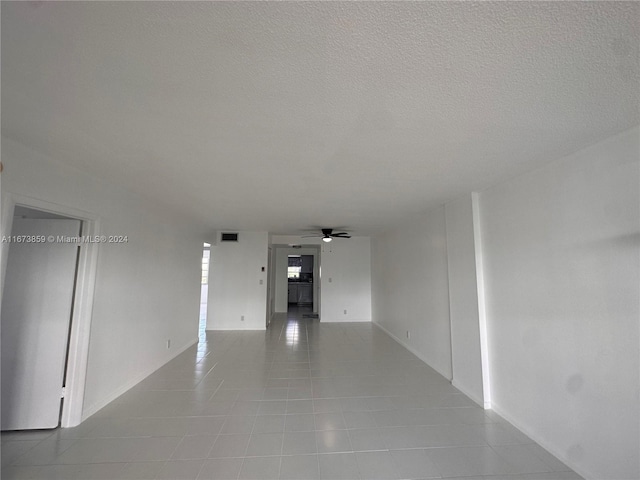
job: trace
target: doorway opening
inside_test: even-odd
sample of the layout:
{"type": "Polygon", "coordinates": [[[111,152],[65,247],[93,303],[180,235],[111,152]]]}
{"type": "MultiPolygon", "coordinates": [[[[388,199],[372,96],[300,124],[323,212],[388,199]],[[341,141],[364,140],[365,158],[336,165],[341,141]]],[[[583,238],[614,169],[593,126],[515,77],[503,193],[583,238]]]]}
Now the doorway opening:
{"type": "Polygon", "coordinates": [[[81,423],[96,265],[98,244],[84,243],[83,238],[94,238],[99,229],[98,220],[86,212],[16,195],[9,194],[6,208],[3,212],[3,231],[9,232],[2,244],[3,261],[2,324],[2,430],[24,430],[75,426],[81,423]]]}
{"type": "Polygon", "coordinates": [[[273,287],[270,292],[270,301],[275,315],[282,314],[285,319],[289,311],[303,314],[305,318],[314,319],[319,319],[321,312],[321,251],[319,245],[296,245],[272,244],[272,272],[270,276],[273,287]],[[302,305],[298,306],[300,293],[299,285],[307,283],[303,289],[311,287],[308,293],[303,291],[302,305]],[[303,272],[303,257],[311,257],[311,261],[306,259],[307,265],[303,272]],[[292,267],[298,267],[289,269],[289,256],[297,260],[292,260],[292,267]],[[291,292],[297,288],[298,292],[291,292]]]}
{"type": "Polygon", "coordinates": [[[211,245],[208,243],[204,243],[203,246],[202,265],[201,288],[199,320],[199,328],[198,333],[199,343],[206,343],[206,338],[207,312],[208,306],[208,285],[211,250],[211,245]]]}
{"type": "Polygon", "coordinates": [[[287,311],[303,309],[305,307],[313,307],[314,299],[314,256],[305,254],[288,254],[287,259],[288,305],[287,311]]]}

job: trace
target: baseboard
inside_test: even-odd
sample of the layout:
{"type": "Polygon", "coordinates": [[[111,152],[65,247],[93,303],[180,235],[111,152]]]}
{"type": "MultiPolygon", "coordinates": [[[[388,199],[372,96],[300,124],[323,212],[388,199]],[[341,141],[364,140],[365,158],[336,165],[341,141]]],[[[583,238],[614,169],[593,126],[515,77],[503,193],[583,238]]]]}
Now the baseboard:
{"type": "Polygon", "coordinates": [[[554,449],[543,439],[522,425],[498,405],[494,402],[492,402],[492,410],[512,425],[530,438],[536,443],[571,469],[586,480],[597,480],[579,467],[579,466],[572,462],[564,455],[554,449]]]}
{"type": "Polygon", "coordinates": [[[226,327],[222,328],[218,327],[209,329],[208,327],[206,330],[207,332],[220,331],[262,331],[266,330],[266,325],[263,326],[258,328],[256,327],[239,328],[233,327],[226,327]]]}
{"type": "Polygon", "coordinates": [[[491,409],[527,436],[578,474],[587,480],[596,480],[564,456],[548,445],[546,441],[528,429],[524,427],[494,402],[483,402],[467,391],[456,382],[450,379],[438,369],[434,367],[418,352],[410,346],[403,342],[399,338],[377,322],[372,322],[374,325],[382,330],[394,340],[413,354],[426,364],[445,378],[450,380],[452,385],[466,395],[480,406],[486,409],[491,409]]]}
{"type": "Polygon", "coordinates": [[[110,395],[103,400],[83,410],[82,419],[83,423],[88,418],[93,415],[146,378],[150,375],[185,351],[189,348],[198,343],[198,337],[196,339],[175,351],[158,365],[146,370],[142,373],[116,390],[110,395]]]}
{"type": "Polygon", "coordinates": [[[424,358],[422,354],[404,342],[380,324],[376,322],[371,322],[383,331],[399,344],[406,349],[439,374],[449,381],[451,381],[450,375],[443,372],[438,368],[434,367],[426,358],[424,358]]]}
{"type": "Polygon", "coordinates": [[[454,379],[451,382],[452,386],[453,386],[459,390],[477,404],[484,409],[491,409],[491,403],[483,400],[479,398],[468,390],[454,379]]]}
{"type": "Polygon", "coordinates": [[[320,322],[323,323],[371,323],[371,319],[357,319],[359,318],[345,320],[341,319],[325,318],[321,316],[320,318],[320,322]]]}

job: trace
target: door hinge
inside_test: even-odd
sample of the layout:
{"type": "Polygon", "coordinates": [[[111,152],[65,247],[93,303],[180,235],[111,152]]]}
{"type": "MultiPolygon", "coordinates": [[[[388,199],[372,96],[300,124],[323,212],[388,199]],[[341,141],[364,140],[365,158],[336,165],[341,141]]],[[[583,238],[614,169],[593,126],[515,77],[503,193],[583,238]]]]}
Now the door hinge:
{"type": "Polygon", "coordinates": [[[65,398],[66,390],[66,388],[64,387],[62,387],[61,392],[61,398],[65,398]]]}

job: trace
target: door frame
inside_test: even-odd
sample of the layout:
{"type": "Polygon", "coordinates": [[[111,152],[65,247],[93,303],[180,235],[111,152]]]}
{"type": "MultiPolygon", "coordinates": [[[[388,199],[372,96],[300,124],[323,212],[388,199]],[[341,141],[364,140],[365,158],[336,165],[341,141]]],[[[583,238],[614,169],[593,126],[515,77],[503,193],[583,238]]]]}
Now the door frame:
{"type": "Polygon", "coordinates": [[[273,310],[273,295],[272,290],[274,287],[272,279],[273,275],[272,271],[273,267],[273,258],[274,252],[271,246],[268,246],[267,267],[267,292],[266,299],[267,297],[266,308],[266,321],[265,328],[269,327],[271,322],[273,310]]]}
{"type": "MultiPolygon", "coordinates": [[[[308,244],[301,244],[300,248],[305,249],[314,249],[314,254],[305,253],[305,255],[314,255],[314,279],[313,302],[313,312],[320,316],[321,312],[321,290],[322,280],[321,275],[322,269],[321,265],[322,257],[322,249],[323,245],[310,243],[308,244]]],[[[274,273],[272,278],[273,282],[274,312],[275,312],[275,306],[277,291],[276,292],[277,276],[282,274],[286,283],[286,269],[282,271],[277,270],[278,266],[276,261],[279,251],[285,250],[287,254],[291,254],[296,255],[300,254],[299,249],[287,244],[272,244],[273,252],[273,267],[274,273]]]]}
{"type": "MultiPolygon", "coordinates": [[[[87,373],[90,331],[95,290],[98,255],[101,243],[82,243],[79,254],[73,310],[68,348],[68,360],[65,381],[65,396],[62,409],[61,427],[65,428],[77,426],[82,422],[82,418],[87,373]]],[[[1,221],[2,232],[11,232],[15,207],[21,206],[81,220],[82,236],[98,236],[102,228],[100,218],[92,213],[71,207],[17,194],[3,192],[2,223],[1,221]]],[[[2,243],[2,253],[0,301],[4,288],[9,243],[2,243]]]]}

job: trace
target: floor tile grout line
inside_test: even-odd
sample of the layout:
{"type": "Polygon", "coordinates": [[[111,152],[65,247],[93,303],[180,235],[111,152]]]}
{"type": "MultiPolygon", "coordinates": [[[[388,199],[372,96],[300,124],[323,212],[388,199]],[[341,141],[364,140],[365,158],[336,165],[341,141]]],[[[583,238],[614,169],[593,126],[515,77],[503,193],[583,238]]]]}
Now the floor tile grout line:
{"type": "MultiPolygon", "coordinates": [[[[212,369],[223,362],[225,367],[221,381],[211,393],[207,389],[205,403],[213,398],[218,392],[227,391],[233,396],[232,406],[241,401],[254,401],[251,382],[252,372],[256,372],[255,378],[262,383],[261,391],[268,387],[268,380],[274,376],[282,377],[281,381],[273,383],[275,386],[286,385],[285,409],[283,413],[286,427],[286,420],[301,412],[289,411],[288,407],[296,399],[310,402],[313,425],[313,438],[316,445],[317,474],[320,475],[320,459],[332,454],[353,453],[356,459],[360,453],[386,452],[419,450],[432,454],[441,451],[460,451],[479,450],[491,452],[507,464],[512,464],[505,452],[509,452],[508,447],[520,447],[524,452],[531,450],[531,462],[536,458],[552,470],[551,457],[547,460],[542,454],[543,450],[538,451],[530,447],[536,445],[533,441],[523,442],[521,438],[515,437],[503,445],[494,445],[487,436],[497,427],[497,434],[502,435],[500,425],[511,425],[493,417],[482,418],[473,413],[472,405],[446,405],[447,398],[453,395],[464,399],[464,394],[436,387],[435,391],[428,392],[423,389],[411,389],[406,381],[392,382],[394,377],[393,368],[376,374],[362,365],[361,361],[345,360],[346,372],[337,371],[338,360],[333,359],[339,349],[333,349],[324,355],[311,354],[320,351],[316,337],[311,336],[311,325],[304,323],[300,328],[304,328],[306,344],[300,342],[297,349],[285,347],[284,342],[277,343],[271,339],[266,340],[266,348],[262,349],[265,360],[263,368],[259,368],[258,357],[245,358],[233,353],[229,346],[234,345],[239,348],[251,347],[252,342],[239,339],[247,337],[230,335],[225,337],[221,348],[230,356],[217,358],[211,357],[216,363],[206,372],[208,377],[211,373],[212,369]],[[446,431],[448,427],[453,427],[455,432],[469,430],[483,435],[482,444],[456,445],[451,445],[402,447],[366,450],[362,448],[356,449],[353,443],[353,435],[358,428],[352,428],[346,423],[349,416],[352,427],[358,427],[359,418],[347,414],[352,412],[360,412],[367,413],[373,421],[368,428],[399,433],[415,426],[420,427],[419,431],[428,432],[430,427],[434,427],[434,431],[441,430],[446,431]],[[327,430],[318,430],[318,413],[318,401],[327,399],[336,402],[327,404],[321,410],[329,410],[325,413],[338,413],[345,425],[337,425],[340,431],[345,431],[350,444],[350,450],[343,452],[318,452],[317,441],[318,435],[327,430]],[[396,412],[404,412],[398,418],[400,425],[393,423],[384,427],[384,416],[378,417],[375,412],[396,412]],[[444,408],[448,413],[445,423],[429,423],[429,410],[436,412],[444,408]],[[334,392],[327,391],[323,396],[314,397],[314,388],[325,384],[326,379],[327,385],[334,384],[338,389],[334,392]],[[418,423],[405,424],[403,415],[414,415],[424,411],[426,416],[418,423]],[[224,383],[239,371],[247,380],[233,385],[224,383]],[[415,406],[421,397],[430,398],[427,406],[415,406]],[[317,375],[307,377],[299,373],[305,370],[314,370],[317,375]],[[311,398],[304,398],[307,385],[311,386],[311,398]],[[241,361],[239,369],[233,367],[237,360],[241,361]],[[397,388],[402,394],[390,393],[397,388]],[[301,354],[306,356],[307,362],[302,361],[301,354]],[[278,348],[285,355],[277,355],[278,348]],[[347,388],[351,382],[355,387],[347,388]],[[481,433],[488,427],[487,433],[481,433]]],[[[185,365],[186,360],[182,360],[166,371],[165,379],[167,388],[160,390],[141,390],[141,392],[174,392],[177,399],[183,394],[197,389],[171,389],[171,380],[178,382],[180,372],[188,373],[188,369],[185,365]]],[[[196,407],[191,414],[191,408],[181,408],[171,418],[185,419],[203,417],[216,417],[227,418],[231,413],[203,415],[198,413],[196,407]],[[188,415],[179,415],[180,411],[188,415]]],[[[342,344],[372,341],[365,330],[361,329],[351,331],[343,327],[337,332],[347,332],[347,341],[342,344]]],[[[188,429],[184,434],[159,436],[179,437],[169,457],[157,462],[163,465],[180,459],[171,459],[190,434],[188,429]]],[[[241,468],[246,459],[251,438],[256,432],[257,414],[253,421],[244,455],[235,458],[241,459],[241,468]]],[[[135,416],[139,408],[127,408],[127,402],[122,402],[122,406],[131,411],[130,415],[141,420],[153,418],[168,418],[159,411],[155,417],[135,416]]],[[[282,475],[283,457],[295,457],[299,454],[284,455],[284,440],[279,453],[266,457],[279,456],[278,473],[282,475]]],[[[72,448],[83,438],[94,438],[93,434],[84,432],[76,438],[67,438],[69,444],[67,448],[72,448]]],[[[121,417],[116,408],[100,420],[120,420],[126,422],[126,417],[121,417]]],[[[324,336],[324,341],[332,345],[342,342],[344,335],[324,336]]],[[[402,378],[410,379],[413,374],[419,376],[419,368],[410,373],[406,373],[402,378]]],[[[206,459],[202,459],[199,476],[205,463],[212,458],[208,454],[206,459]]],[[[35,443],[32,448],[52,437],[48,436],[35,443]]],[[[421,379],[428,383],[429,375],[420,375],[421,379]]],[[[452,440],[458,439],[466,441],[466,437],[458,437],[456,433],[452,440]]],[[[143,437],[131,436],[126,438],[150,438],[147,434],[143,437]]],[[[361,477],[360,462],[355,462],[361,477]]],[[[268,401],[260,396],[255,401],[268,401]]],[[[285,432],[276,432],[284,439],[285,432]]],[[[285,326],[279,332],[282,339],[285,326]]],[[[383,360],[390,355],[383,352],[383,360]]],[[[398,368],[406,368],[401,361],[398,368]]],[[[504,434],[511,434],[510,430],[505,430],[504,434]]],[[[94,426],[89,431],[93,431],[99,427],[94,426]]],[[[200,385],[204,377],[195,385],[200,385]]],[[[120,436],[106,438],[125,438],[120,436]]],[[[118,463],[128,464],[126,462],[107,462],[118,463]]],[[[140,412],[141,416],[149,412],[140,412]]],[[[95,459],[103,457],[91,456],[95,459]]],[[[376,366],[382,362],[376,361],[376,366]]],[[[275,471],[275,461],[272,462],[275,471]]],[[[533,467],[530,473],[535,473],[533,467]]]]}
{"type": "MultiPolygon", "coordinates": [[[[40,439],[37,443],[33,445],[24,452],[16,457],[10,464],[9,466],[13,466],[24,456],[25,456],[34,449],[36,448],[42,443],[46,440],[50,438],[53,433],[51,435],[47,435],[47,437],[40,439]]],[[[2,449],[1,444],[0,443],[0,453],[2,449]]]]}

